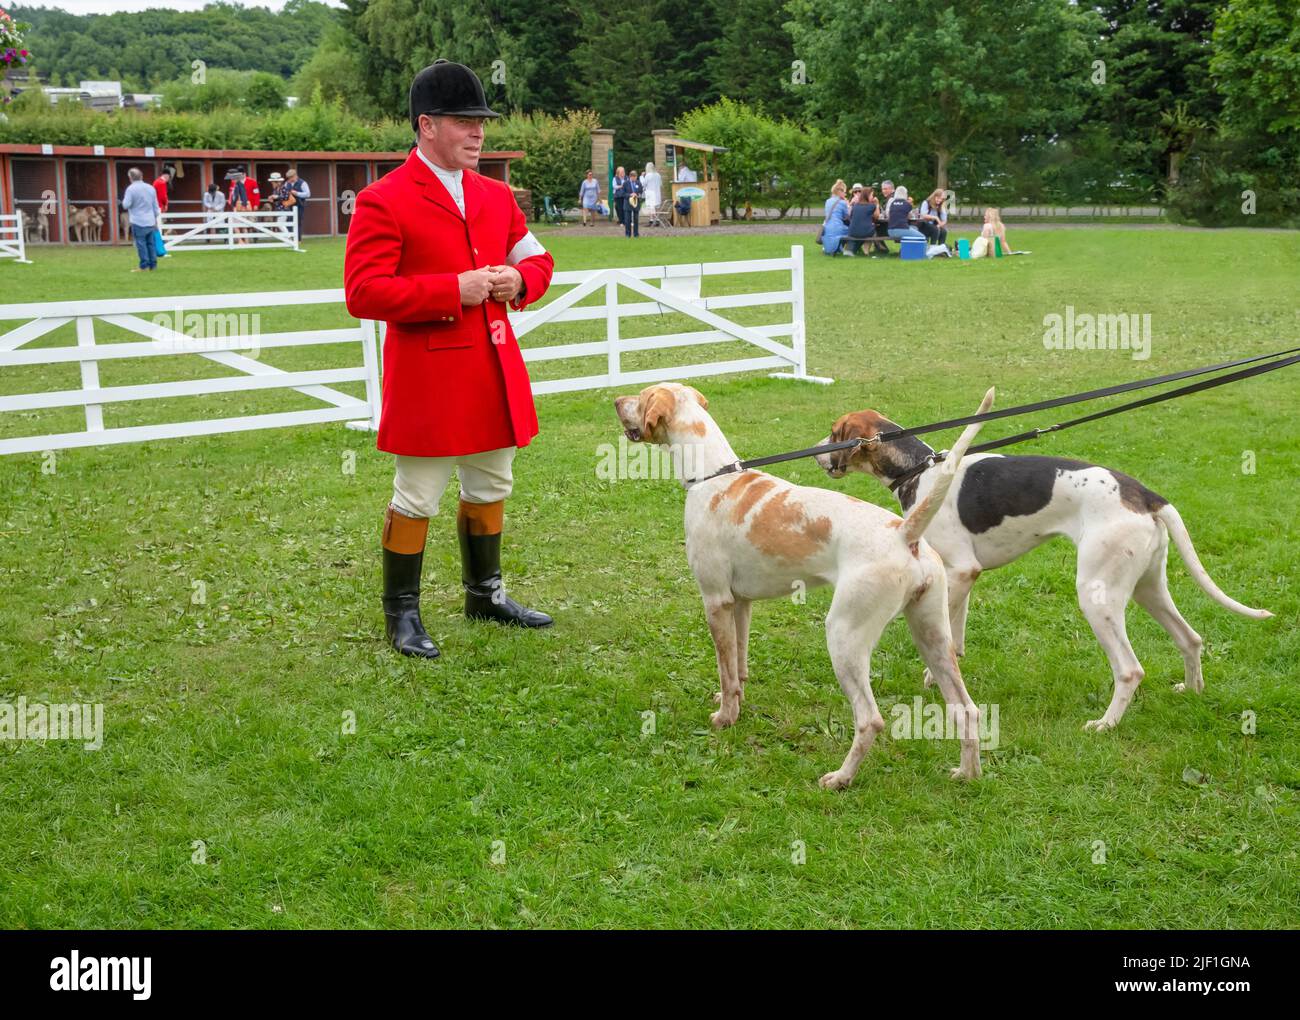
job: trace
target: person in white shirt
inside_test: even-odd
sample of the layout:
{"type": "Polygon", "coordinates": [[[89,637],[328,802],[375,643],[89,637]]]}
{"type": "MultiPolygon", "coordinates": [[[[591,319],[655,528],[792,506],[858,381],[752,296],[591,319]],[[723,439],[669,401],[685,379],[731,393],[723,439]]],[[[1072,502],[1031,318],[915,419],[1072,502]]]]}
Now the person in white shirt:
{"type": "Polygon", "coordinates": [[[647,162],[645,172],[641,179],[645,190],[644,197],[644,207],[652,216],[662,203],[662,179],[652,162],[647,162]]]}
{"type": "Polygon", "coordinates": [[[683,162],[679,167],[676,180],[679,182],[697,182],[698,178],[696,172],[683,162]]]}
{"type": "Polygon", "coordinates": [[[134,167],[128,170],[129,183],[121,201],[122,208],[128,213],[130,232],[136,246],[139,264],[132,272],[153,271],[157,266],[156,248],[153,237],[161,212],[155,188],[144,182],[142,172],[134,167]]]}
{"type": "Polygon", "coordinates": [[[205,215],[205,231],[210,241],[218,237],[219,231],[213,225],[222,217],[218,216],[225,210],[226,202],[226,197],[215,182],[209,184],[207,191],[203,194],[202,205],[205,215]]]}

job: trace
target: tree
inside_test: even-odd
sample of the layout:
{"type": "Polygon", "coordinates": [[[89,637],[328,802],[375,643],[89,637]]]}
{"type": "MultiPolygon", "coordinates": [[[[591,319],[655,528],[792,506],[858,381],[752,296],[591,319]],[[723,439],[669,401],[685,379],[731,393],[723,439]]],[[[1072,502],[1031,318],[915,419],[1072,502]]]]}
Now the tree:
{"type": "Polygon", "coordinates": [[[1233,127],[1272,135],[1300,132],[1300,27],[1295,0],[1230,0],[1219,17],[1213,36],[1214,48],[1210,69],[1226,101],[1226,118],[1233,127]]]}
{"type": "Polygon", "coordinates": [[[441,57],[470,66],[482,79],[490,106],[517,111],[540,107],[556,113],[574,101],[568,75],[578,21],[564,0],[483,0],[469,5],[462,0],[345,0],[348,9],[341,19],[345,29],[358,45],[364,87],[380,109],[393,116],[405,115],[410,81],[416,72],[441,57]]]}
{"type": "Polygon", "coordinates": [[[1081,94],[1089,70],[1087,34],[1092,18],[1065,0],[966,0],[955,7],[950,0],[912,0],[903,13],[889,0],[790,0],[796,55],[807,62],[809,107],[818,119],[838,134],[845,155],[865,161],[888,146],[925,145],[933,156],[938,186],[947,187],[950,162],[976,139],[995,139],[1015,146],[1031,136],[1046,136],[1078,120],[1081,94]]]}
{"type": "Polygon", "coordinates": [[[630,167],[642,165],[653,153],[652,131],[672,123],[661,85],[662,65],[659,58],[672,39],[668,28],[651,3],[630,7],[617,17],[609,18],[603,10],[588,6],[581,9],[583,41],[575,54],[580,79],[579,99],[600,112],[603,126],[615,130],[616,162],[630,167]]]}
{"type": "Polygon", "coordinates": [[[740,98],[773,116],[792,116],[800,111],[800,102],[797,89],[791,87],[793,79],[794,46],[786,21],[785,0],[737,0],[731,7],[717,44],[716,52],[709,61],[711,83],[721,95],[740,98]]]}
{"type": "Polygon", "coordinates": [[[816,131],[807,129],[788,121],[774,119],[749,106],[725,97],[716,103],[690,111],[677,121],[677,129],[684,137],[724,147],[729,151],[716,156],[720,180],[720,201],[734,220],[746,204],[762,204],[778,207],[783,218],[792,207],[804,204],[818,192],[829,155],[827,140],[816,131]]]}
{"type": "Polygon", "coordinates": [[[284,108],[286,104],[286,90],[284,80],[278,76],[267,72],[257,72],[251,77],[245,99],[246,105],[251,109],[261,111],[270,111],[284,108]]]}
{"type": "Polygon", "coordinates": [[[1196,138],[1217,117],[1223,102],[1210,81],[1209,65],[1216,6],[1222,0],[1106,0],[1096,6],[1101,19],[1100,38],[1095,57],[1102,62],[1102,74],[1087,89],[1087,122],[1102,122],[1114,142],[1113,153],[1119,171],[1137,172],[1149,180],[1153,189],[1163,176],[1169,184],[1177,179],[1180,163],[1196,138]]]}

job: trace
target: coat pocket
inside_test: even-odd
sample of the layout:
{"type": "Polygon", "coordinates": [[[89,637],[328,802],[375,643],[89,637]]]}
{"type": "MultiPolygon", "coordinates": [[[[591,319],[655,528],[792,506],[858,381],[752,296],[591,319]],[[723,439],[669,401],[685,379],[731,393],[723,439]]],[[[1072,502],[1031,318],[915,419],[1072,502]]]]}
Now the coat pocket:
{"type": "Polygon", "coordinates": [[[473,335],[462,323],[453,328],[445,329],[435,329],[426,334],[426,346],[429,351],[471,348],[476,340],[473,335]]]}

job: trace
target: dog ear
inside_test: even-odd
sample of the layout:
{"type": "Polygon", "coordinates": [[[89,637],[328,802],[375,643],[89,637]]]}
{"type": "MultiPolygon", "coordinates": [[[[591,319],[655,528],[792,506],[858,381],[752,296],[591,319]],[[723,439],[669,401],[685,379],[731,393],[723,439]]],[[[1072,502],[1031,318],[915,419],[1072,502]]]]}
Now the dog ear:
{"type": "Polygon", "coordinates": [[[699,405],[706,410],[708,409],[708,401],[700,391],[690,386],[683,387],[688,390],[694,397],[699,405]]]}
{"type": "Polygon", "coordinates": [[[642,411],[642,426],[641,430],[643,437],[649,437],[656,427],[671,418],[675,410],[675,398],[673,392],[665,387],[654,387],[643,402],[642,411]]]}

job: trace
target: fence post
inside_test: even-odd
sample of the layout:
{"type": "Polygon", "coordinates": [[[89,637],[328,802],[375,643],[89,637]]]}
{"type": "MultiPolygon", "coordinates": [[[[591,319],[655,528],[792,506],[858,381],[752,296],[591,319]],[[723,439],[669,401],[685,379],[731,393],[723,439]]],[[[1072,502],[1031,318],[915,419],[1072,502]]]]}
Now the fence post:
{"type": "Polygon", "coordinates": [[[366,374],[365,385],[367,400],[370,406],[370,426],[372,430],[378,431],[381,405],[381,395],[375,321],[366,319],[361,321],[361,336],[363,359],[366,374]]]}
{"type": "MultiPolygon", "coordinates": [[[[95,348],[93,316],[78,316],[76,320],[77,343],[79,348],[95,348]]],[[[94,360],[83,360],[79,363],[83,389],[99,390],[98,362],[94,360]]],[[[87,403],[85,407],[86,427],[88,432],[103,431],[102,405],[87,403]]]]}
{"type": "Polygon", "coordinates": [[[608,386],[619,385],[621,374],[619,339],[618,286],[616,281],[606,282],[607,354],[607,372],[609,377],[608,386]]]}
{"type": "Polygon", "coordinates": [[[802,245],[792,245],[791,250],[791,289],[793,293],[792,310],[793,333],[792,339],[797,358],[795,373],[798,378],[807,378],[804,294],[804,250],[802,245]]]}

